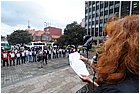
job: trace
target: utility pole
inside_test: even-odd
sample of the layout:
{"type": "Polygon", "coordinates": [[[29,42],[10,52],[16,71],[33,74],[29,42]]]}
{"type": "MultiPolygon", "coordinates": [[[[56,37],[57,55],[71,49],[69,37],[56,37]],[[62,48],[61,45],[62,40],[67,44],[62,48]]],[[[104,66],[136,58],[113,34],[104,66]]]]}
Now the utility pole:
{"type": "Polygon", "coordinates": [[[28,29],[30,29],[30,21],[28,19],[28,29]]]}

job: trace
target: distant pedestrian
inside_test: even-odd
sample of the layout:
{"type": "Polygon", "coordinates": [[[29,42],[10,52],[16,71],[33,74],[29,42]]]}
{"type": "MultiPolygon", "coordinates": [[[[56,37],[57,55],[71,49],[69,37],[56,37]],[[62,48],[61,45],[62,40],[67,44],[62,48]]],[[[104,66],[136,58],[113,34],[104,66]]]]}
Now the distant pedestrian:
{"type": "Polygon", "coordinates": [[[61,57],[62,51],[62,49],[59,49],[59,57],[61,57]]]}
{"type": "Polygon", "coordinates": [[[52,53],[51,49],[47,50],[49,51],[48,59],[51,59],[51,55],[52,53]]]}
{"type": "Polygon", "coordinates": [[[29,63],[33,62],[32,61],[32,52],[33,51],[29,50],[29,63]]]}
{"type": "Polygon", "coordinates": [[[8,59],[8,53],[5,49],[2,53],[1,57],[3,61],[3,67],[5,67],[5,64],[6,62],[8,67],[9,66],[8,59]]]}
{"type": "Polygon", "coordinates": [[[47,50],[43,50],[43,60],[45,63],[46,65],[47,63],[47,50]]]}
{"type": "Polygon", "coordinates": [[[38,61],[36,60],[37,52],[35,48],[34,48],[32,53],[33,61],[34,62],[38,61]]]}
{"type": "Polygon", "coordinates": [[[59,56],[59,49],[56,49],[56,58],[60,57],[59,56]]]}
{"type": "Polygon", "coordinates": [[[15,60],[16,56],[15,52],[11,50],[8,55],[9,57],[10,62],[10,66],[12,66],[12,62],[14,67],[15,65],[15,60]]]}
{"type": "Polygon", "coordinates": [[[28,63],[29,63],[29,52],[27,48],[25,51],[25,62],[28,63]]]}
{"type": "Polygon", "coordinates": [[[63,58],[66,57],[66,50],[64,49],[62,50],[63,58]]]}
{"type": "Polygon", "coordinates": [[[40,50],[39,49],[37,56],[37,60],[40,67],[41,68],[43,68],[43,52],[40,50]]]}
{"type": "Polygon", "coordinates": [[[57,58],[56,57],[56,49],[53,49],[53,59],[57,58]]]}
{"type": "Polygon", "coordinates": [[[19,50],[16,54],[16,65],[20,65],[21,54],[19,50]]]}
{"type": "Polygon", "coordinates": [[[22,65],[24,63],[25,65],[25,54],[24,49],[21,53],[21,55],[22,65]]]}

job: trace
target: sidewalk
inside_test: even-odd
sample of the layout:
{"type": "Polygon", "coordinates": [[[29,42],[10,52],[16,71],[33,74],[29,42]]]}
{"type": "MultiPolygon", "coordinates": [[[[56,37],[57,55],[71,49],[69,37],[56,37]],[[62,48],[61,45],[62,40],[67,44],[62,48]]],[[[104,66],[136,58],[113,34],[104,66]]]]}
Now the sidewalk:
{"type": "Polygon", "coordinates": [[[49,73],[45,75],[33,78],[22,81],[21,82],[10,85],[3,88],[1,90],[2,93],[74,93],[84,86],[87,83],[82,82],[81,80],[74,72],[71,68],[72,67],[67,67],[63,69],[61,69],[55,72],[49,73]]]}
{"type": "Polygon", "coordinates": [[[15,66],[9,67],[7,68],[8,67],[1,68],[2,72],[1,79],[1,92],[4,93],[75,93],[87,83],[81,81],[81,80],[72,69],[68,64],[67,59],[68,58],[60,58],[58,59],[50,60],[48,63],[48,65],[45,65],[44,68],[40,69],[38,69],[37,64],[26,64],[15,67],[15,66]]]}

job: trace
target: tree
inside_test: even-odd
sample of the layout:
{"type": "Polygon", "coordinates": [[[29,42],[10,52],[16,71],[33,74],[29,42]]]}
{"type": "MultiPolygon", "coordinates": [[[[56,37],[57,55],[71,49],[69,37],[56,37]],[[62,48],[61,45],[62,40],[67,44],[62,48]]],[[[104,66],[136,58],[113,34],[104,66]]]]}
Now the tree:
{"type": "Polygon", "coordinates": [[[18,30],[14,31],[11,35],[7,36],[7,38],[9,43],[14,45],[17,44],[26,44],[31,42],[32,40],[32,35],[28,32],[24,30],[18,30]]]}
{"type": "Polygon", "coordinates": [[[85,29],[83,28],[78,24],[76,23],[78,22],[74,22],[72,23],[67,25],[65,29],[64,30],[64,35],[63,35],[57,40],[58,44],[62,46],[63,45],[75,45],[77,48],[78,45],[82,45],[83,43],[83,38],[85,31],[84,33],[85,29]]]}

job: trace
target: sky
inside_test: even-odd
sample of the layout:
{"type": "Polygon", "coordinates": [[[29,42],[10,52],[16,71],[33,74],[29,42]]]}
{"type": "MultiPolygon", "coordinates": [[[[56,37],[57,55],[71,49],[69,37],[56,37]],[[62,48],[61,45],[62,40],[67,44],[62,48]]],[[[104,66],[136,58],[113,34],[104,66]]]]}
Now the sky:
{"type": "Polygon", "coordinates": [[[40,30],[44,30],[42,29],[46,26],[51,26],[61,28],[62,30],[63,31],[67,24],[74,23],[72,22],[76,21],[80,24],[85,15],[85,1],[83,0],[31,0],[20,0],[16,1],[8,0],[2,0],[1,3],[1,35],[5,35],[10,34],[16,30],[20,29],[20,30],[24,29],[23,30],[27,29],[28,24],[28,20],[31,28],[31,29],[40,30]]]}

